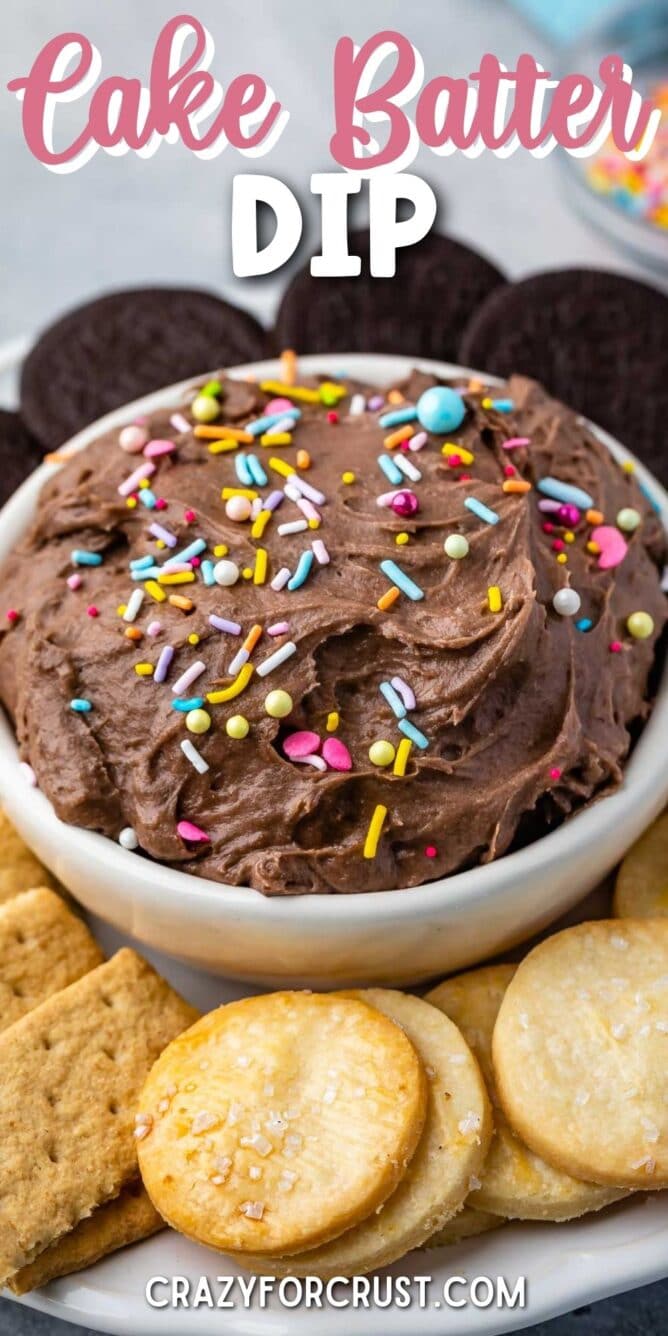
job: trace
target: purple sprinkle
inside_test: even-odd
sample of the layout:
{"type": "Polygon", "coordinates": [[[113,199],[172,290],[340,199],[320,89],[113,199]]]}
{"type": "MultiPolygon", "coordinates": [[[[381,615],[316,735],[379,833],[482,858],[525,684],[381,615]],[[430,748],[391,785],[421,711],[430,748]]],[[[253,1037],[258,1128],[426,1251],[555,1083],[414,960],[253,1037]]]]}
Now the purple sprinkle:
{"type": "Polygon", "coordinates": [[[284,493],[279,490],[275,490],[263,501],[263,508],[272,512],[278,508],[282,503],[284,499],[284,493]]]}
{"type": "Polygon", "coordinates": [[[542,512],[549,513],[555,513],[559,511],[562,503],[558,501],[540,499],[538,502],[538,507],[542,512]]]}
{"type": "Polygon", "coordinates": [[[416,707],[416,699],[412,688],[401,678],[396,676],[391,679],[391,685],[402,699],[403,703],[407,710],[414,710],[416,707]]]}
{"type": "Polygon", "coordinates": [[[368,400],[367,407],[369,411],[375,412],[382,408],[385,402],[383,396],[379,395],[374,395],[368,400]]]}
{"type": "Polygon", "coordinates": [[[164,527],[157,523],[152,523],[149,528],[149,531],[153,536],[162,541],[170,548],[176,547],[179,538],[164,527]]]}
{"type": "Polygon", "coordinates": [[[201,660],[197,660],[186,669],[172,686],[172,691],[175,696],[183,695],[200,675],[206,671],[206,664],[201,660]]]}
{"type": "Polygon", "coordinates": [[[211,614],[209,617],[209,622],[216,630],[237,636],[241,633],[241,626],[234,622],[211,614]]]}
{"type": "Polygon", "coordinates": [[[165,681],[170,664],[174,655],[174,648],[168,645],[163,648],[159,657],[154,677],[154,682],[161,683],[165,681]]]}

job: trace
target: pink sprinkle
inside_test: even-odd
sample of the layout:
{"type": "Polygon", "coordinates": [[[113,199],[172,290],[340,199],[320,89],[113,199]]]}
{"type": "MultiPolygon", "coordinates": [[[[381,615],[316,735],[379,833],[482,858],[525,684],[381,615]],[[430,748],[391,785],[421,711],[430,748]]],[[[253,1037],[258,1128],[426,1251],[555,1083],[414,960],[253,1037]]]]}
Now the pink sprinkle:
{"type": "Polygon", "coordinates": [[[186,523],[191,523],[195,522],[197,517],[195,512],[191,509],[186,509],[184,512],[184,519],[186,523]]]}
{"type": "Polygon", "coordinates": [[[328,737],[324,743],[322,749],[322,755],[333,770],[340,771],[348,771],[352,769],[352,759],[346,746],[338,739],[334,737],[328,737]]]}
{"type": "Polygon", "coordinates": [[[67,577],[67,584],[70,589],[74,591],[80,588],[82,584],[82,578],[80,574],[75,573],[67,577]]]}
{"type": "Polygon", "coordinates": [[[416,452],[422,449],[427,443],[428,438],[426,432],[417,432],[408,442],[408,447],[411,452],[416,452]]]}
{"type": "Polygon", "coordinates": [[[448,457],[448,466],[453,469],[461,466],[462,462],[463,462],[461,456],[458,454],[453,454],[448,457]]]}
{"type": "Polygon", "coordinates": [[[530,438],[515,437],[517,438],[510,438],[506,441],[502,443],[502,448],[505,450],[511,450],[516,448],[528,446],[530,443],[530,438]]]}
{"type": "Polygon", "coordinates": [[[612,641],[609,646],[610,652],[617,653],[621,652],[623,647],[621,642],[617,641],[612,641]]]}
{"type": "Polygon", "coordinates": [[[551,534],[554,530],[554,526],[551,522],[547,521],[543,523],[542,528],[543,532],[547,534],[551,534]]]}
{"type": "Polygon", "coordinates": [[[7,611],[6,616],[7,620],[12,624],[18,621],[19,617],[19,611],[13,608],[11,608],[7,611]]]}
{"type": "Polygon", "coordinates": [[[516,472],[515,468],[512,464],[508,464],[504,466],[503,471],[505,477],[511,477],[515,476],[516,472]]]}
{"type": "Polygon", "coordinates": [[[543,512],[550,513],[558,513],[561,506],[560,502],[548,499],[542,499],[538,501],[538,509],[543,512]]]}
{"type": "Polygon", "coordinates": [[[183,415],[179,413],[174,413],[170,419],[170,425],[176,430],[182,433],[190,431],[190,425],[183,415]]]}
{"type": "Polygon", "coordinates": [[[117,490],[120,495],[126,497],[130,496],[136,489],[142,481],[150,477],[155,471],[156,465],[149,460],[147,460],[141,465],[120,484],[117,490]]]}
{"type": "Polygon", "coordinates": [[[426,845],[424,852],[426,857],[432,859],[437,856],[437,848],[433,845],[426,845]]]}
{"type": "Polygon", "coordinates": [[[187,820],[182,820],[177,823],[177,833],[184,841],[195,842],[209,842],[210,838],[209,835],[194,824],[187,820]]]}
{"type": "Polygon", "coordinates": [[[560,779],[562,774],[561,768],[556,767],[550,768],[550,780],[556,781],[560,779]]]}
{"type": "Polygon", "coordinates": [[[552,543],[552,549],[556,552],[562,552],[565,548],[565,544],[562,540],[557,538],[552,543]]]}
{"type": "Polygon", "coordinates": [[[147,634],[153,637],[155,637],[160,633],[161,629],[161,623],[158,621],[152,621],[147,628],[147,634]]]}
{"type": "Polygon", "coordinates": [[[288,735],[284,740],[282,746],[285,755],[290,759],[301,759],[319,751],[321,743],[320,736],[311,731],[301,730],[288,735]]]}
{"type": "Polygon", "coordinates": [[[331,425],[335,425],[339,423],[339,414],[334,410],[329,410],[327,413],[327,420],[331,425]]]}
{"type": "Polygon", "coordinates": [[[163,498],[156,498],[155,509],[162,511],[168,508],[168,502],[163,498]]]}
{"type": "Polygon", "coordinates": [[[458,476],[458,481],[465,481],[467,482],[471,480],[472,475],[467,473],[463,473],[458,476]]]}
{"type": "Polygon", "coordinates": [[[190,558],[190,564],[192,568],[197,569],[201,564],[201,558],[198,556],[194,556],[190,558]]]}
{"type": "Polygon", "coordinates": [[[317,561],[321,565],[327,565],[330,561],[330,555],[323,541],[319,539],[317,539],[312,542],[312,549],[317,561]]]}
{"type": "Polygon", "coordinates": [[[266,404],[265,413],[271,415],[284,412],[288,412],[294,408],[293,403],[288,399],[284,397],[278,397],[273,399],[266,404]]]}
{"type": "Polygon", "coordinates": [[[175,442],[165,439],[155,439],[148,442],[144,448],[143,453],[146,458],[156,458],[170,453],[174,451],[176,447],[175,442]]]}
{"type": "Polygon", "coordinates": [[[286,620],[282,622],[277,622],[267,629],[267,634],[271,636],[278,636],[289,633],[290,625],[286,620]]]}
{"type": "Polygon", "coordinates": [[[99,609],[94,605],[89,605],[87,608],[87,613],[90,617],[95,618],[99,615],[99,609]]]}

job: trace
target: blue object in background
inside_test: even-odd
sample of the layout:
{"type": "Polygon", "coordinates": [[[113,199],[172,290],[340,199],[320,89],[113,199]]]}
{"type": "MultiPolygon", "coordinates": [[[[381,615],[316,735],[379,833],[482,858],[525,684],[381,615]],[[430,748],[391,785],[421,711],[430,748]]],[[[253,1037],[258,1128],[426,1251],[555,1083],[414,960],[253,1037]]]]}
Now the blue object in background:
{"type": "Polygon", "coordinates": [[[514,7],[521,12],[534,24],[552,38],[561,43],[570,43],[608,12],[613,12],[616,7],[614,0],[556,0],[512,0],[514,7]]]}

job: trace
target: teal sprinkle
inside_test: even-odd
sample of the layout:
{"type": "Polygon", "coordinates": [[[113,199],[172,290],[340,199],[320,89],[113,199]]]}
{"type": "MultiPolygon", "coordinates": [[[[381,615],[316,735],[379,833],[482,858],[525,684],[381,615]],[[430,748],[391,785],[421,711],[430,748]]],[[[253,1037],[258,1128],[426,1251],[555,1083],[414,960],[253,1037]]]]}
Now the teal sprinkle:
{"type": "Polygon", "coordinates": [[[406,709],[402,700],[396,691],[389,682],[385,681],[380,683],[379,690],[397,718],[401,720],[406,716],[406,709]]]}
{"type": "Polygon", "coordinates": [[[398,725],[399,730],[422,750],[426,749],[429,745],[429,741],[425,735],[413,724],[408,719],[401,719],[398,725]]]}
{"type": "Polygon", "coordinates": [[[242,485],[248,487],[252,486],[253,479],[245,452],[238,452],[234,457],[236,475],[242,485]]]}
{"type": "Polygon", "coordinates": [[[251,482],[258,486],[266,486],[268,482],[268,477],[262,465],[257,457],[250,453],[247,457],[247,462],[248,470],[251,475],[251,482]]]}
{"type": "Polygon", "coordinates": [[[393,561],[388,559],[380,562],[380,569],[392,583],[398,587],[405,595],[413,601],[418,601],[424,598],[424,591],[393,561]]]}
{"type": "Polygon", "coordinates": [[[500,518],[499,514],[474,497],[467,497],[464,503],[465,507],[473,513],[479,518],[490,525],[496,525],[500,518]]]}
{"type": "Polygon", "coordinates": [[[390,483],[395,486],[400,486],[405,485],[404,475],[402,473],[388,454],[382,454],[378,456],[378,463],[381,469],[390,483]]]}
{"type": "Polygon", "coordinates": [[[389,428],[413,422],[417,419],[417,410],[414,406],[410,406],[388,412],[379,418],[379,426],[383,428],[389,428]]]}
{"type": "Polygon", "coordinates": [[[202,708],[205,703],[204,697],[196,697],[185,700],[183,699],[176,699],[171,702],[173,708],[181,712],[188,712],[192,710],[202,708]]]}
{"type": "Polygon", "coordinates": [[[92,710],[92,704],[88,700],[81,698],[75,698],[70,701],[70,707],[74,712],[81,713],[86,713],[92,710]]]}
{"type": "Polygon", "coordinates": [[[74,565],[97,566],[102,565],[103,557],[99,553],[78,549],[71,551],[71,560],[74,565]]]}
{"type": "Polygon", "coordinates": [[[582,632],[586,632],[592,629],[593,623],[592,619],[588,618],[580,618],[575,624],[575,628],[582,632]]]}
{"type": "Polygon", "coordinates": [[[302,586],[308,577],[314,560],[314,553],[310,550],[305,550],[300,556],[296,570],[287,585],[288,590],[294,591],[302,586]]]}
{"type": "Polygon", "coordinates": [[[207,559],[206,559],[201,562],[201,570],[203,581],[206,586],[211,586],[215,583],[214,572],[214,563],[207,559]]]}
{"type": "Polygon", "coordinates": [[[155,509],[157,499],[154,493],[148,488],[139,488],[137,494],[139,499],[144,506],[149,509],[155,509]]]}

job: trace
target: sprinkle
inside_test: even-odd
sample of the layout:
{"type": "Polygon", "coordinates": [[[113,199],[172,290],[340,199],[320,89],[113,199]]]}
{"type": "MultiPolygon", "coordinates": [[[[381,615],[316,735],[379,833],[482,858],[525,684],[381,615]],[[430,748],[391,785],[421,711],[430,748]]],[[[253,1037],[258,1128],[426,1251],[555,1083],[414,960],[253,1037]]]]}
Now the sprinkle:
{"type": "Polygon", "coordinates": [[[148,442],[144,448],[143,453],[145,457],[150,458],[160,457],[168,454],[174,451],[177,444],[173,441],[165,439],[155,439],[148,442]]]}
{"type": "Polygon", "coordinates": [[[369,825],[365,841],[363,853],[364,858],[370,859],[375,857],[384,822],[387,815],[387,808],[381,804],[377,804],[369,825]]]}
{"type": "Polygon", "coordinates": [[[377,608],[381,611],[387,611],[397,600],[400,596],[400,590],[396,585],[392,585],[377,601],[377,608]]]}
{"type": "Polygon", "coordinates": [[[331,410],[326,413],[328,423],[332,425],[337,425],[340,420],[338,412],[331,410]]]}
{"type": "Polygon", "coordinates": [[[195,511],[187,507],[184,512],[184,518],[185,522],[189,524],[195,522],[197,518],[195,511]]]}
{"type": "Polygon", "coordinates": [[[168,644],[162,650],[159,657],[154,677],[155,682],[161,683],[166,680],[167,673],[174,654],[174,648],[168,644]]]}
{"type": "MultiPolygon", "coordinates": [[[[149,532],[156,538],[163,542],[170,549],[175,547],[178,542],[177,536],[155,521],[149,528],[149,532]]],[[[150,557],[146,561],[151,562],[150,557]]]]}
{"type": "Polygon", "coordinates": [[[369,411],[374,412],[378,411],[379,409],[383,407],[384,400],[382,395],[377,394],[371,397],[370,398],[367,406],[369,411]]]}
{"type": "Polygon", "coordinates": [[[276,510],[282,503],[285,498],[283,491],[275,490],[263,501],[263,508],[272,512],[276,510]]]}
{"type": "Polygon", "coordinates": [[[591,629],[593,625],[592,619],[584,617],[578,620],[575,624],[576,629],[584,633],[585,633],[591,629]]]}
{"type": "Polygon", "coordinates": [[[394,461],[404,476],[415,482],[419,482],[422,477],[420,470],[415,467],[409,459],[402,455],[397,455],[394,461]]]}
{"type": "Polygon", "coordinates": [[[274,591],[278,592],[284,588],[290,578],[291,573],[288,567],[282,567],[271,582],[271,587],[274,591]]]}
{"type": "Polygon", "coordinates": [[[436,847],[433,845],[427,845],[424,850],[425,855],[427,858],[432,859],[436,857],[438,852],[436,847]]]}
{"type": "Polygon", "coordinates": [[[227,720],[225,726],[226,732],[229,737],[235,740],[242,740],[248,735],[250,728],[248,721],[243,715],[234,715],[227,720]]]}
{"type": "Polygon", "coordinates": [[[502,442],[502,449],[509,451],[517,448],[529,446],[530,444],[530,438],[522,437],[515,437],[507,439],[505,442],[502,442]]]}
{"type": "Polygon", "coordinates": [[[487,596],[489,611],[493,613],[497,613],[501,611],[503,607],[503,601],[501,591],[498,586],[488,586],[487,596]]]}
{"type": "Polygon", "coordinates": [[[412,436],[408,444],[408,447],[411,452],[419,452],[427,443],[428,439],[427,432],[421,431],[412,436]]]}
{"type": "Polygon", "coordinates": [[[176,571],[167,569],[163,569],[157,577],[160,585],[176,585],[193,582],[196,576],[192,570],[176,571]]]}
{"type": "Polygon", "coordinates": [[[292,349],[285,349],[280,353],[281,369],[285,384],[292,387],[295,383],[298,369],[298,362],[296,352],[292,349]]]}
{"type": "Polygon", "coordinates": [[[402,546],[408,544],[410,540],[409,534],[405,532],[401,532],[395,535],[395,544],[402,546]]]}
{"type": "Polygon", "coordinates": [[[176,699],[171,702],[171,707],[179,712],[187,714],[195,710],[200,709],[204,706],[205,702],[203,697],[194,697],[186,700],[176,699]]]}
{"type": "Polygon", "coordinates": [[[130,474],[118,487],[118,492],[122,497],[127,497],[137,489],[142,481],[152,476],[156,469],[156,465],[149,460],[147,460],[130,474]]]}
{"type": "Polygon", "coordinates": [[[352,396],[349,407],[349,416],[359,416],[364,413],[366,405],[364,397],[361,393],[357,393],[352,396]]]}
{"type": "Polygon", "coordinates": [[[312,541],[312,549],[317,561],[321,565],[326,565],[330,563],[330,555],[323,541],[319,539],[312,541]]]}
{"type": "Polygon", "coordinates": [[[139,840],[136,831],[131,827],[125,827],[120,832],[118,836],[118,843],[125,849],[129,851],[133,851],[137,849],[139,845],[139,840]]]}
{"type": "Polygon", "coordinates": [[[380,683],[379,690],[397,718],[402,720],[406,714],[406,707],[402,698],[390,682],[384,681],[380,683]]]}
{"type": "Polygon", "coordinates": [[[253,454],[247,455],[247,467],[250,474],[252,483],[258,486],[266,486],[268,481],[267,475],[258,458],[253,454]]]}
{"type": "Polygon", "coordinates": [[[394,410],[381,416],[378,421],[380,427],[385,428],[398,427],[404,424],[414,422],[417,417],[417,409],[413,406],[408,406],[401,409],[394,410]]]}
{"type": "Polygon", "coordinates": [[[257,548],[253,579],[255,585],[261,585],[265,583],[266,579],[268,560],[268,555],[266,549],[262,548],[257,548]]]}
{"type": "Polygon", "coordinates": [[[179,413],[174,413],[170,418],[170,425],[176,430],[181,433],[185,433],[190,431],[190,424],[183,414],[179,413]]]}
{"type": "Polygon", "coordinates": [[[70,707],[72,711],[79,713],[86,713],[92,710],[92,704],[88,700],[81,698],[75,698],[70,701],[70,707]]]}
{"type": "Polygon", "coordinates": [[[644,611],[635,611],[628,616],[626,623],[627,630],[636,639],[647,639],[654,633],[654,621],[650,614],[644,611]]]}
{"type": "Polygon", "coordinates": [[[511,479],[503,482],[502,487],[503,492],[509,494],[525,494],[532,490],[532,485],[529,481],[518,479],[511,479]]]}
{"type": "Polygon", "coordinates": [[[145,595],[143,590],[139,589],[135,589],[130,596],[123,616],[123,620],[129,623],[134,622],[141,608],[145,595]]]}
{"type": "Polygon", "coordinates": [[[424,750],[429,746],[429,742],[427,738],[416,726],[406,719],[401,719],[398,725],[399,729],[413,742],[420,748],[424,750]]]}
{"type": "Polygon", "coordinates": [[[420,601],[424,596],[424,591],[392,560],[387,559],[380,563],[380,568],[384,575],[404,593],[408,597],[413,601],[420,601]]]}
{"type": "Polygon", "coordinates": [[[280,447],[292,445],[292,433],[278,430],[261,435],[260,440],[260,444],[264,447],[280,447]]]}
{"type": "MultiPolygon", "coordinates": [[[[319,512],[313,504],[313,503],[295,492],[291,497],[301,511],[306,517],[310,528],[318,528],[322,518],[319,512]]],[[[286,487],[286,496],[289,490],[286,487]]]]}
{"type": "Polygon", "coordinates": [[[405,776],[407,763],[412,749],[412,741],[405,736],[399,743],[397,750],[393,771],[394,775],[402,777],[405,776]]]}
{"type": "Polygon", "coordinates": [[[101,565],[103,560],[101,554],[80,549],[76,549],[71,552],[71,562],[76,565],[93,567],[101,565]]]}
{"type": "Polygon", "coordinates": [[[99,614],[99,609],[94,605],[89,605],[86,610],[88,616],[92,618],[96,618],[99,614]]]}
{"type": "Polygon", "coordinates": [[[154,562],[154,558],[149,554],[142,557],[133,559],[129,562],[130,570],[143,570],[150,566],[152,566],[154,562]]]}
{"type": "Polygon", "coordinates": [[[79,574],[75,573],[68,577],[66,582],[70,590],[74,591],[80,588],[82,584],[82,578],[79,574]]]}
{"type": "Polygon", "coordinates": [[[311,467],[311,457],[308,451],[301,449],[297,451],[296,460],[297,466],[302,469],[307,469],[311,467]]]}
{"type": "Polygon", "coordinates": [[[265,699],[264,704],[265,711],[270,717],[278,719],[287,717],[293,709],[293,699],[287,691],[278,689],[270,692],[265,699]]]}
{"type": "Polygon", "coordinates": [[[385,437],[383,443],[386,449],[393,449],[410,439],[414,433],[414,428],[404,426],[385,437]]]}
{"type": "Polygon", "coordinates": [[[237,442],[253,444],[253,437],[247,429],[238,429],[227,426],[211,426],[199,424],[194,429],[194,436],[199,439],[212,440],[216,441],[228,438],[237,442]]]}
{"type": "Polygon", "coordinates": [[[166,595],[163,589],[152,579],[145,583],[145,589],[155,601],[162,602],[166,600],[166,595]]]}
{"type": "Polygon", "coordinates": [[[372,764],[381,768],[385,767],[393,763],[396,754],[394,745],[387,740],[379,739],[370,746],[368,754],[372,764]]]}
{"type": "Polygon", "coordinates": [[[269,466],[276,472],[287,479],[297,475],[294,467],[279,458],[275,456],[271,456],[269,460],[269,466]]]}
{"type": "Polygon", "coordinates": [[[474,454],[459,444],[445,443],[441,448],[441,452],[443,456],[462,464],[468,466],[474,463],[475,458],[474,454]]]}
{"type": "Polygon", "coordinates": [[[222,703],[235,697],[243,692],[249,682],[254,670],[252,664],[247,663],[241,669],[235,680],[227,687],[222,689],[207,693],[207,700],[212,704],[222,703]]]}
{"type": "Polygon", "coordinates": [[[288,536],[308,529],[308,523],[306,519],[302,519],[280,524],[277,529],[278,534],[282,536],[288,536]]]}
{"type": "Polygon", "coordinates": [[[336,711],[330,711],[327,717],[326,726],[327,732],[335,732],[338,727],[340,719],[339,713],[336,711]]]}
{"type": "Polygon", "coordinates": [[[198,707],[186,713],[185,723],[188,730],[197,735],[202,735],[209,731],[211,724],[211,717],[205,709],[198,707]]]}
{"type": "Polygon", "coordinates": [[[235,470],[237,477],[242,484],[249,487],[252,486],[254,480],[249,467],[245,453],[241,452],[235,458],[235,470]]]}
{"type": "Polygon", "coordinates": [[[212,586],[215,583],[214,564],[211,560],[206,559],[202,561],[201,567],[201,571],[204,584],[208,587],[212,586]]]}
{"type": "Polygon", "coordinates": [[[172,569],[175,563],[188,563],[195,557],[199,556],[206,551],[207,545],[207,541],[201,538],[195,540],[179,552],[174,554],[165,565],[165,569],[172,569]]]}
{"type": "Polygon", "coordinates": [[[190,739],[183,739],[180,743],[181,750],[187,759],[199,774],[204,774],[209,770],[209,766],[205,759],[199,753],[190,739]]]}
{"type": "Polygon", "coordinates": [[[170,605],[184,611],[190,611],[194,607],[192,600],[182,595],[171,594],[168,599],[170,605]]]}
{"type": "Polygon", "coordinates": [[[152,677],[154,673],[154,667],[151,663],[143,662],[135,665],[135,673],[141,677],[152,677]]]}
{"type": "Polygon", "coordinates": [[[272,414],[268,414],[247,424],[246,431],[250,434],[251,438],[259,437],[271,430],[271,428],[281,424],[280,423],[287,415],[296,420],[301,417],[301,410],[293,406],[289,408],[272,414]]]}
{"type": "Polygon", "coordinates": [[[514,401],[509,398],[502,398],[496,399],[484,398],[482,401],[482,407],[486,409],[490,408],[498,412],[506,413],[514,410],[514,401]]]}
{"type": "Polygon", "coordinates": [[[313,551],[307,550],[300,555],[295,573],[290,578],[287,583],[287,587],[291,592],[303,586],[309,576],[314,560],[313,551]]]}
{"type": "Polygon", "coordinates": [[[548,497],[561,503],[573,504],[580,509],[585,511],[593,506],[593,498],[582,489],[549,476],[539,480],[537,486],[539,491],[548,497]]]}
{"type": "Polygon", "coordinates": [[[253,624],[243,643],[243,648],[250,654],[257,644],[262,634],[262,628],[260,624],[253,624]]]}
{"type": "Polygon", "coordinates": [[[209,842],[210,836],[194,824],[187,820],[182,820],[177,823],[176,829],[178,834],[184,841],[193,842],[209,842]]]}
{"type": "Polygon", "coordinates": [[[356,474],[352,471],[348,470],[343,473],[341,477],[342,482],[346,485],[350,485],[356,481],[356,474]]]}
{"type": "Polygon", "coordinates": [[[212,613],[208,619],[210,625],[215,629],[219,631],[237,636],[241,633],[241,626],[237,623],[220,617],[212,613]]]}
{"type": "Polygon", "coordinates": [[[412,688],[400,677],[396,676],[391,679],[391,685],[401,698],[407,710],[412,710],[416,708],[416,699],[412,688]]]}
{"type": "Polygon", "coordinates": [[[490,525],[496,525],[499,521],[500,517],[498,513],[489,508],[475,497],[467,497],[464,502],[465,507],[473,513],[479,518],[490,525]]]}
{"type": "Polygon", "coordinates": [[[225,438],[209,442],[208,451],[211,455],[215,456],[222,453],[236,451],[239,445],[238,441],[232,438],[225,438]]]}
{"type": "Polygon", "coordinates": [[[263,678],[287,661],[291,656],[297,652],[297,644],[291,641],[287,641],[257,667],[257,676],[263,678]]]}
{"type": "MultiPolygon", "coordinates": [[[[305,481],[299,474],[295,473],[290,480],[290,487],[297,489],[299,493],[317,505],[324,505],[326,502],[326,496],[320,491],[305,481]]],[[[291,495],[286,487],[286,494],[291,495]]]]}
{"type": "Polygon", "coordinates": [[[552,767],[549,772],[550,779],[556,782],[561,778],[562,772],[560,768],[556,767],[552,767]]]}
{"type": "Polygon", "coordinates": [[[206,671],[206,665],[203,661],[197,660],[186,669],[172,686],[172,691],[175,696],[183,696],[186,691],[200,675],[206,671]]]}
{"type": "Polygon", "coordinates": [[[380,454],[377,462],[390,483],[395,486],[400,486],[403,480],[403,474],[393,459],[389,456],[385,454],[380,454]]]}

